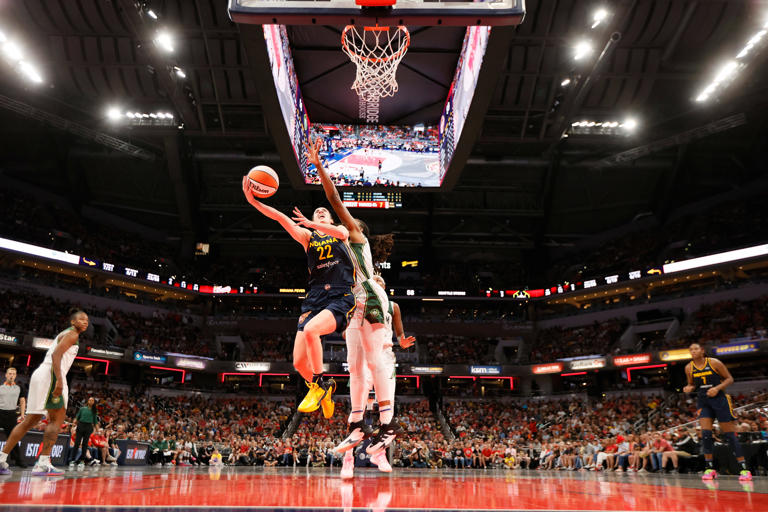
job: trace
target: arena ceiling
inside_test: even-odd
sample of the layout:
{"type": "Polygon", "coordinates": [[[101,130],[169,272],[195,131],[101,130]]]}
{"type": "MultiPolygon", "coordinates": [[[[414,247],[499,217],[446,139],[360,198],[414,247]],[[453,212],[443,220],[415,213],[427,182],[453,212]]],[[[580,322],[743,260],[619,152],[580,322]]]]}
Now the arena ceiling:
{"type": "MultiPolygon", "coordinates": [[[[720,97],[701,104],[693,100],[723,60],[736,54],[768,10],[766,3],[719,0],[628,0],[603,2],[613,15],[597,30],[590,29],[594,1],[528,0],[526,21],[516,29],[503,62],[496,63],[496,83],[476,143],[458,181],[451,191],[406,193],[404,211],[365,212],[375,231],[396,231],[401,247],[433,250],[443,254],[461,253],[470,244],[483,254],[492,249],[515,263],[553,247],[566,246],[649,213],[663,220],[674,208],[736,188],[746,188],[763,173],[767,147],[765,61],[758,57],[720,97]],[[573,121],[637,118],[638,130],[630,136],[565,135],[573,121]],[[586,35],[593,40],[597,58],[585,64],[573,60],[573,43],[586,35]]],[[[132,0],[31,0],[0,3],[0,30],[20,41],[41,70],[43,84],[34,86],[12,71],[0,73],[0,158],[3,173],[91,205],[156,228],[186,242],[208,239],[235,252],[253,251],[266,240],[290,244],[275,225],[252,211],[241,198],[240,178],[251,165],[262,162],[282,170],[257,90],[258,80],[268,80],[245,51],[252,33],[230,22],[224,0],[158,0],[146,3],[160,17],[157,22],[143,15],[132,0]],[[175,111],[184,129],[115,127],[104,117],[108,105],[121,104],[139,111],[175,111]],[[161,55],[151,43],[159,22],[177,36],[173,56],[161,55]],[[168,71],[180,66],[187,75],[183,80],[168,71]]],[[[413,26],[413,44],[399,71],[400,93],[386,108],[387,120],[404,123],[436,121],[452,78],[462,40],[462,28],[413,26]]],[[[311,119],[332,122],[353,122],[357,101],[349,87],[354,69],[338,48],[339,27],[297,26],[288,28],[295,62],[311,119]]],[[[309,208],[324,201],[319,191],[293,190],[283,175],[284,185],[272,202],[284,210],[295,204],[309,208]]]]}

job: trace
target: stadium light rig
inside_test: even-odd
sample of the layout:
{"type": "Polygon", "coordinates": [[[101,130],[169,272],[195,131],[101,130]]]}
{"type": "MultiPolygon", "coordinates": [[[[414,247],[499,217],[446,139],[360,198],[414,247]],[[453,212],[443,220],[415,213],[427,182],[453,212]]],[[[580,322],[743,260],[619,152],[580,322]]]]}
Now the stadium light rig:
{"type": "Polygon", "coordinates": [[[591,29],[595,29],[604,21],[609,17],[609,13],[606,9],[600,8],[593,13],[591,29]]]}
{"type": "Polygon", "coordinates": [[[712,96],[728,87],[735,79],[742,70],[746,68],[757,53],[765,47],[768,40],[768,20],[766,20],[758,31],[752,34],[747,43],[743,46],[734,59],[727,61],[721,65],[718,71],[710,82],[696,97],[695,101],[700,103],[708,101],[712,96]]]}
{"type": "Polygon", "coordinates": [[[173,38],[169,32],[165,31],[160,31],[162,32],[158,32],[154,40],[157,47],[164,51],[168,53],[174,52],[173,38]]]}
{"type": "Polygon", "coordinates": [[[37,67],[28,60],[24,58],[24,53],[19,45],[15,42],[8,39],[4,32],[0,31],[0,45],[2,45],[2,53],[8,64],[23,76],[33,83],[39,84],[43,82],[42,77],[37,69],[37,67]]]}
{"type": "Polygon", "coordinates": [[[114,106],[109,106],[106,111],[106,118],[113,123],[124,123],[133,126],[170,127],[175,127],[176,125],[174,113],[166,112],[154,112],[150,113],[130,111],[124,111],[118,107],[114,106]]]}
{"type": "Polygon", "coordinates": [[[583,40],[576,43],[574,47],[574,54],[573,56],[574,60],[580,60],[589,55],[594,51],[592,45],[589,41],[583,40]]]}
{"type": "Polygon", "coordinates": [[[637,130],[638,124],[637,120],[633,118],[627,118],[623,122],[615,121],[595,121],[587,120],[577,121],[572,123],[570,133],[576,135],[629,135],[633,133],[637,130]]]}

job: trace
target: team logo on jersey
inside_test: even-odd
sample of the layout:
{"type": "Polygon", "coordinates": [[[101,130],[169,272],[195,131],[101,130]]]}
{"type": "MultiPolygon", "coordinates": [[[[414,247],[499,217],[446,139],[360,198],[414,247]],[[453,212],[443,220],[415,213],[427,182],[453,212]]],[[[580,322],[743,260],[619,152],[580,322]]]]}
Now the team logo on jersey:
{"type": "Polygon", "coordinates": [[[299,323],[303,323],[306,319],[311,313],[311,311],[308,311],[300,316],[299,321],[299,323]]]}
{"type": "Polygon", "coordinates": [[[51,401],[53,404],[57,404],[61,401],[61,397],[59,396],[54,396],[51,401]]]}

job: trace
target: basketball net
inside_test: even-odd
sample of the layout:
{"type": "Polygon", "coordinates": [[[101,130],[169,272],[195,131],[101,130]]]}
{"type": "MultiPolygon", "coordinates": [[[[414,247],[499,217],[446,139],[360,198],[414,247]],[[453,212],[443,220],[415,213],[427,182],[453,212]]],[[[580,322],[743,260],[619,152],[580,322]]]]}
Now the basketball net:
{"type": "Polygon", "coordinates": [[[379,123],[379,98],[392,96],[398,91],[398,85],[395,77],[398,65],[404,56],[410,43],[410,34],[405,26],[398,26],[392,30],[388,27],[364,27],[361,33],[354,25],[347,25],[342,34],[342,48],[357,67],[356,78],[351,88],[355,90],[359,97],[359,117],[369,123],[379,123]]]}

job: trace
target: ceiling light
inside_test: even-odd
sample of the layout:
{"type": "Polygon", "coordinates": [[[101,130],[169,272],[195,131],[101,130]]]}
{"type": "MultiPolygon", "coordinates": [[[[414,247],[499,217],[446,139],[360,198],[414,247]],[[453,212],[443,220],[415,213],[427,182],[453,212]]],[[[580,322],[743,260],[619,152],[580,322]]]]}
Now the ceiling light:
{"type": "Polygon", "coordinates": [[[637,128],[638,124],[636,120],[632,118],[629,118],[624,121],[622,127],[629,131],[633,131],[637,128]]]}
{"type": "Polygon", "coordinates": [[[13,61],[18,61],[22,59],[23,55],[19,47],[15,43],[11,42],[5,42],[3,46],[3,50],[7,57],[13,61]]]}
{"type": "Polygon", "coordinates": [[[593,13],[593,23],[591,27],[593,29],[595,28],[607,18],[609,14],[607,10],[600,8],[593,13]]]}
{"type": "Polygon", "coordinates": [[[0,43],[5,43],[7,39],[5,35],[1,30],[0,32],[0,43]]]}
{"type": "Polygon", "coordinates": [[[730,77],[734,75],[739,63],[735,61],[729,61],[725,63],[716,76],[714,82],[719,83],[730,77]]]}
{"type": "Polygon", "coordinates": [[[168,32],[164,31],[158,33],[155,39],[155,44],[163,50],[170,53],[174,51],[173,42],[173,38],[168,32]]]}
{"type": "Polygon", "coordinates": [[[23,74],[30,80],[35,83],[42,83],[42,78],[35,68],[28,62],[24,61],[20,63],[20,69],[23,74]]]}
{"type": "Polygon", "coordinates": [[[575,45],[574,50],[574,59],[579,60],[588,55],[592,53],[593,49],[591,43],[588,41],[580,41],[575,45]]]}
{"type": "MultiPolygon", "coordinates": [[[[122,117],[122,115],[121,111],[118,107],[112,106],[110,106],[107,110],[107,118],[111,120],[112,121],[116,121],[122,117]]],[[[131,113],[129,112],[130,113],[126,113],[126,116],[130,117],[131,113]]]]}
{"type": "Polygon", "coordinates": [[[146,12],[148,16],[150,16],[152,19],[157,20],[158,18],[157,14],[151,9],[148,9],[146,12]]]}
{"type": "Polygon", "coordinates": [[[570,78],[567,78],[563,80],[560,85],[563,87],[568,86],[571,82],[570,78]]]}
{"type": "Polygon", "coordinates": [[[179,67],[175,67],[173,68],[176,75],[180,78],[186,78],[186,75],[184,71],[179,67]]]}

